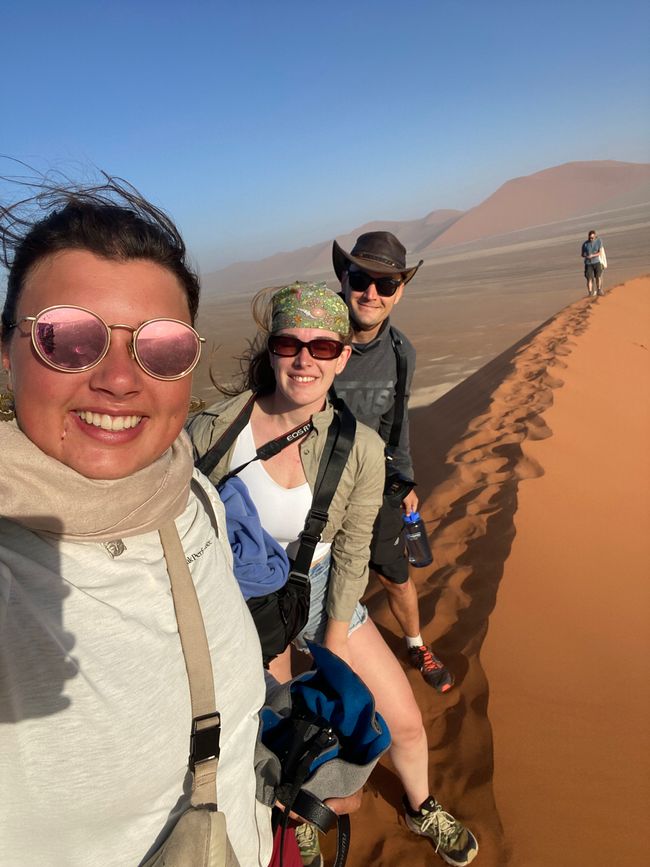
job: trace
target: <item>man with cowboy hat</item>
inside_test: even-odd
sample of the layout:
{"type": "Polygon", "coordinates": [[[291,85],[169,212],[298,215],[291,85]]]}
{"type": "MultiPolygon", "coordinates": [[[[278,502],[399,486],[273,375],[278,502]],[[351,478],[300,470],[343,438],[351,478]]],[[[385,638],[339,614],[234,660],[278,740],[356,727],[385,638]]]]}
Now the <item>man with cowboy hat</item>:
{"type": "Polygon", "coordinates": [[[447,692],[453,684],[453,676],[422,640],[416,588],[409,574],[409,566],[402,538],[403,516],[417,511],[418,498],[413,488],[413,468],[409,445],[408,398],[415,366],[415,350],[404,334],[390,324],[389,317],[394,306],[400,302],[406,285],[413,277],[422,263],[407,268],[405,248],[393,233],[375,230],[360,235],[349,254],[335,240],[333,244],[333,265],[349,310],[353,329],[352,354],[345,369],[335,380],[335,389],[358,419],[378,432],[387,446],[387,485],[384,500],[375,524],[371,548],[370,566],[388,593],[389,606],[405,635],[410,661],[422,674],[426,682],[441,692],[447,692]]]}

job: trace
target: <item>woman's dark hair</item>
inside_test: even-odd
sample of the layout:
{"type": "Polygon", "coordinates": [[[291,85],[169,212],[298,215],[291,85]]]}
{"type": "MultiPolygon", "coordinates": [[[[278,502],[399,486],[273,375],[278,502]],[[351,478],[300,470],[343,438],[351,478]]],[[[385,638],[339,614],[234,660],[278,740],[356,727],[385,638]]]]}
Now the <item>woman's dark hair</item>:
{"type": "Polygon", "coordinates": [[[28,273],[38,262],[50,255],[67,250],[84,250],[108,259],[125,260],[142,259],[151,261],[171,271],[177,278],[186,293],[192,325],[196,318],[200,290],[198,276],[188,264],[185,244],[176,226],[164,212],[149,202],[128,182],[102,173],[103,182],[93,185],[80,185],[64,179],[64,183],[54,183],[43,177],[33,180],[1,178],[31,191],[30,196],[8,206],[0,206],[0,259],[8,269],[7,290],[2,316],[2,336],[6,338],[15,319],[18,300],[28,273]]]}
{"type": "MultiPolygon", "coordinates": [[[[262,289],[257,292],[252,301],[252,316],[258,328],[257,336],[249,343],[248,348],[239,359],[241,371],[239,382],[231,386],[225,386],[212,381],[219,391],[226,395],[234,396],[249,390],[258,393],[269,393],[275,391],[276,381],[267,346],[268,337],[271,332],[273,297],[283,286],[275,286],[262,289]]],[[[351,344],[353,332],[351,325],[347,333],[338,335],[344,344],[351,344]]]]}

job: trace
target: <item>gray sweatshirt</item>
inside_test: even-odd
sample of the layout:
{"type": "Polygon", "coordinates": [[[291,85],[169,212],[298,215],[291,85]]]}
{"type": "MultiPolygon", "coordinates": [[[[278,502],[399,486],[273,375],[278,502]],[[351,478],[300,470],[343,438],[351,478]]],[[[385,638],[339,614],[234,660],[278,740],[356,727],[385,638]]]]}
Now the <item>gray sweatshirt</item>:
{"type": "MultiPolygon", "coordinates": [[[[384,443],[388,442],[393,420],[397,371],[397,361],[390,337],[389,320],[385,321],[376,339],[367,344],[352,343],[352,354],[344,370],[336,379],[334,384],[337,395],[343,398],[357,419],[378,432],[384,443]]],[[[392,466],[410,478],[414,477],[409,441],[408,402],[416,358],[415,349],[405,336],[393,326],[393,330],[402,339],[407,363],[406,395],[400,440],[394,455],[392,466]]]]}

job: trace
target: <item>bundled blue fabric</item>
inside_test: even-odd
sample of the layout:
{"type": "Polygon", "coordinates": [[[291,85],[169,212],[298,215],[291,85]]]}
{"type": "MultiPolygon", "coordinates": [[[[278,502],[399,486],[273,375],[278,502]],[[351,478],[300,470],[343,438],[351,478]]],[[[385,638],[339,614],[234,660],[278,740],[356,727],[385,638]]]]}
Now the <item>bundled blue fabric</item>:
{"type": "Polygon", "coordinates": [[[262,527],[257,510],[243,481],[235,476],[228,479],[220,490],[220,496],[225,508],[228,538],[233,554],[233,570],[245,599],[263,596],[281,588],[286,583],[289,572],[289,561],[285,551],[262,527]]]}
{"type": "Polygon", "coordinates": [[[361,789],[382,753],[389,749],[391,738],[386,723],[375,710],[373,696],[363,682],[345,662],[325,648],[308,642],[316,668],[281,686],[267,674],[267,703],[261,712],[262,732],[256,750],[257,799],[270,806],[277,802],[284,806],[284,811],[274,810],[274,822],[285,830],[292,810],[326,834],[331,827],[337,826],[337,847],[335,867],[345,867],[350,841],[350,821],[347,815],[337,816],[324,802],[329,798],[349,796],[361,789]]]}
{"type": "Polygon", "coordinates": [[[375,710],[373,697],[364,683],[343,660],[325,648],[309,642],[316,668],[271,692],[267,704],[262,710],[262,743],[277,758],[282,769],[280,775],[282,784],[305,789],[320,798],[343,797],[353,794],[364,784],[380,756],[391,745],[390,733],[384,720],[375,710]],[[292,764],[301,767],[302,780],[289,779],[293,774],[292,764]],[[313,739],[316,749],[303,749],[309,738],[313,739]],[[317,728],[328,734],[318,741],[315,735],[317,728]],[[301,755],[308,757],[308,763],[291,760],[301,755]]]}

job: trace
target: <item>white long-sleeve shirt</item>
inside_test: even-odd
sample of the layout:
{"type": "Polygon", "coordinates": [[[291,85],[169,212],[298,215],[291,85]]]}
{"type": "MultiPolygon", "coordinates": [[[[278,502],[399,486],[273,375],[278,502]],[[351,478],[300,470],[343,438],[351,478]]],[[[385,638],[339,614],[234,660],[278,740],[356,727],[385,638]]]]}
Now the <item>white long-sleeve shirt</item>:
{"type": "MultiPolygon", "coordinates": [[[[157,532],[125,539],[123,552],[111,544],[52,542],[0,517],[0,866],[5,867],[135,867],[163,840],[189,802],[188,750],[192,715],[187,678],[164,557],[157,532]]],[[[199,598],[211,650],[217,708],[221,714],[221,752],[217,781],[219,807],[226,815],[229,836],[242,867],[265,867],[272,853],[269,809],[256,802],[253,757],[260,708],[265,694],[261,656],[256,631],[234,578],[222,505],[212,494],[213,488],[200,477],[214,504],[220,533],[216,539],[209,517],[193,494],[176,523],[199,598]]]]}

